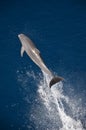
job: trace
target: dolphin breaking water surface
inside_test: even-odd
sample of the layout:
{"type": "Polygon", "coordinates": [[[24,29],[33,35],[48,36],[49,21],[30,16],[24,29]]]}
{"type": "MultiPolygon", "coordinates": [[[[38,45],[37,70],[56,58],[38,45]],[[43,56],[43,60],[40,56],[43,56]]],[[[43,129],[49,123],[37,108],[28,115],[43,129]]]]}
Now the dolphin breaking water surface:
{"type": "Polygon", "coordinates": [[[56,83],[57,83],[62,80],[63,80],[63,78],[58,76],[54,76],[52,73],[47,67],[43,61],[40,55],[40,52],[36,47],[30,38],[29,38],[23,34],[19,34],[18,37],[19,38],[22,45],[21,50],[21,56],[23,56],[24,50],[27,54],[38,67],[39,65],[39,67],[42,71],[43,72],[44,72],[52,77],[51,82],[50,80],[49,86],[51,89],[51,86],[55,84],[56,83]]]}

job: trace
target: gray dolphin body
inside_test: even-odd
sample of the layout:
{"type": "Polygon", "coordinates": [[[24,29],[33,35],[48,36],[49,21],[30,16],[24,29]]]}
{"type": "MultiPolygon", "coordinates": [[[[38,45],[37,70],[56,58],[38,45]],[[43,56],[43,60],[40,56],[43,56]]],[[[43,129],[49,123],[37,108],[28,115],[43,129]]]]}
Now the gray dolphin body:
{"type": "Polygon", "coordinates": [[[29,38],[23,34],[19,34],[18,37],[20,40],[22,45],[21,50],[21,56],[23,56],[24,50],[26,52],[28,56],[32,59],[33,62],[39,66],[41,70],[47,74],[52,76],[53,77],[50,82],[49,85],[50,89],[51,87],[51,86],[60,81],[64,79],[63,78],[58,76],[53,76],[53,75],[49,69],[47,68],[42,59],[40,55],[40,52],[36,47],[30,38],[29,38]]]}

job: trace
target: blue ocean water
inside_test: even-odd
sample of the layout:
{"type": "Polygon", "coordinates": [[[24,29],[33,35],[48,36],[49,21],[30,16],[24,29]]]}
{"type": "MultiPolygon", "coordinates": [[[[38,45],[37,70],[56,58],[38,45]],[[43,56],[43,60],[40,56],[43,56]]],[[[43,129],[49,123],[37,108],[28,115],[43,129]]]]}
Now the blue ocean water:
{"type": "MultiPolygon", "coordinates": [[[[59,1],[53,0],[42,1],[28,0],[22,1],[2,1],[0,5],[0,62],[0,73],[1,71],[0,80],[0,130],[8,129],[13,130],[18,130],[37,129],[36,123],[32,120],[26,116],[28,110],[28,115],[30,118],[30,113],[33,107],[32,106],[37,95],[37,84],[38,84],[41,71],[29,58],[25,53],[23,58],[20,57],[20,51],[21,45],[17,36],[19,33],[23,33],[30,37],[33,40],[37,47],[39,49],[44,60],[49,69],[65,78],[66,82],[64,84],[64,93],[71,98],[73,97],[77,99],[81,99],[83,101],[81,102],[82,108],[82,112],[86,106],[86,4],[85,0],[72,0],[68,1],[68,0],[64,1],[64,0],[59,1]],[[27,78],[26,72],[31,72],[31,74],[35,73],[37,76],[37,80],[33,80],[33,76],[29,78],[28,86],[24,87],[25,83],[21,84],[18,80],[18,75],[23,82],[27,82],[27,78]],[[25,96],[26,98],[28,94],[28,98],[30,101],[27,106],[27,101],[25,101],[25,96]],[[73,90],[71,95],[70,89],[73,90]],[[31,127],[27,127],[29,124],[31,127]]],[[[82,126],[86,128],[85,120],[86,120],[86,112],[79,117],[81,119],[84,125],[82,126]]],[[[41,129],[47,130],[44,125],[41,129]]],[[[48,121],[49,124],[49,120],[48,121]]]]}

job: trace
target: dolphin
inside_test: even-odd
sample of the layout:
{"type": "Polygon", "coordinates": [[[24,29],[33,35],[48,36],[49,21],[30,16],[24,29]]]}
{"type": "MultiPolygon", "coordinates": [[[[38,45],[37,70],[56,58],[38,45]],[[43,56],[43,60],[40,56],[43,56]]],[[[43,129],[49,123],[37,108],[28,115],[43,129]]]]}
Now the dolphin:
{"type": "Polygon", "coordinates": [[[63,78],[59,76],[54,76],[52,73],[47,67],[42,59],[40,55],[40,52],[36,47],[30,38],[23,34],[19,34],[18,37],[22,45],[21,50],[21,57],[23,57],[24,50],[27,54],[32,60],[42,71],[43,72],[44,72],[48,75],[52,77],[51,82],[50,80],[49,86],[51,89],[51,86],[55,84],[56,83],[57,83],[62,80],[63,80],[63,78]]]}

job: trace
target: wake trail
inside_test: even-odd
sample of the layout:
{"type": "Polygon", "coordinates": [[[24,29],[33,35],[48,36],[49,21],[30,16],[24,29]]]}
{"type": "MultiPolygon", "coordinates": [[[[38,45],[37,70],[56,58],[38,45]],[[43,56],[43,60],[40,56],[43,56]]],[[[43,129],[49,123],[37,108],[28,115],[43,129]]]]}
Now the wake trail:
{"type": "Polygon", "coordinates": [[[27,125],[28,129],[33,129],[34,126],[32,124],[36,125],[35,126],[35,130],[43,129],[48,130],[85,130],[81,121],[79,117],[79,114],[81,114],[83,118],[84,114],[85,116],[84,108],[81,107],[80,104],[79,100],[77,101],[73,96],[71,101],[70,97],[67,95],[65,95],[64,91],[64,87],[62,82],[60,82],[52,86],[50,90],[49,85],[49,83],[52,77],[51,77],[47,75],[43,72],[43,76],[39,74],[38,76],[35,75],[33,71],[29,72],[26,69],[26,72],[19,74],[19,71],[18,74],[18,81],[22,83],[23,90],[23,92],[25,88],[25,96],[26,94],[25,100],[27,101],[28,107],[30,103],[31,108],[26,114],[29,121],[33,123],[27,125]],[[34,85],[38,87],[36,88],[34,92],[34,85]],[[78,103],[79,105],[77,105],[78,103]]]}
{"type": "Polygon", "coordinates": [[[48,86],[48,85],[50,81],[50,77],[44,73],[43,72],[44,78],[44,83],[42,82],[39,86],[38,91],[41,99],[43,100],[44,104],[46,107],[49,113],[51,119],[51,112],[53,109],[54,106],[56,110],[54,114],[54,116],[57,111],[62,125],[61,124],[61,128],[58,129],[61,130],[84,130],[80,121],[81,120],[77,120],[73,119],[69,114],[68,116],[65,110],[65,103],[64,105],[63,101],[68,105],[69,105],[69,101],[70,102],[68,97],[63,94],[63,86],[62,82],[60,82],[53,86],[52,86],[51,90],[48,86]]]}

